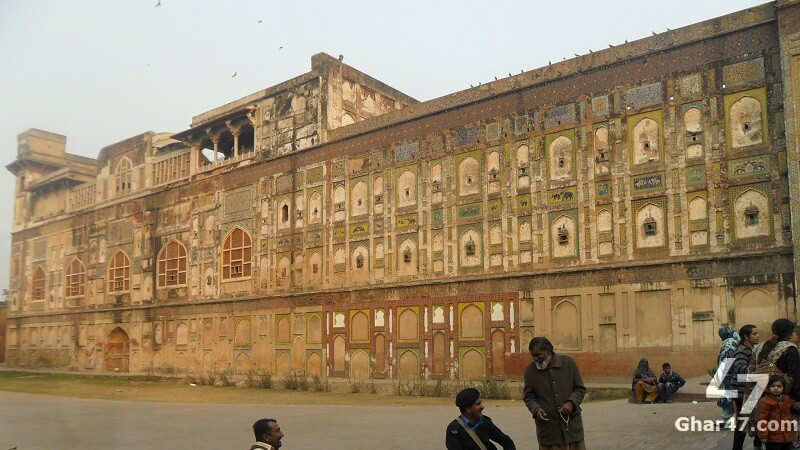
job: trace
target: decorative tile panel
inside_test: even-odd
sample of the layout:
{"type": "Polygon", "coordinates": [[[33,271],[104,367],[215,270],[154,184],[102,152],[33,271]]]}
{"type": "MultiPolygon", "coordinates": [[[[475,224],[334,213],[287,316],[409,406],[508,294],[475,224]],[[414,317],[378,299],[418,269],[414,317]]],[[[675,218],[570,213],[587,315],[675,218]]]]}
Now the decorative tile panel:
{"type": "Polygon", "coordinates": [[[480,133],[478,129],[473,128],[471,129],[467,129],[459,130],[454,133],[456,146],[462,146],[474,144],[478,142],[479,135],[480,133]]]}
{"type": "Polygon", "coordinates": [[[416,158],[419,153],[419,142],[414,142],[400,146],[395,149],[395,162],[401,162],[416,158]]]}
{"type": "Polygon", "coordinates": [[[486,125],[486,141],[492,141],[496,140],[500,138],[500,133],[501,129],[500,127],[500,123],[494,122],[495,123],[490,123],[486,125]]]}
{"type": "Polygon", "coordinates": [[[758,58],[726,66],[722,69],[723,75],[723,82],[727,87],[738,86],[758,81],[764,79],[764,62],[763,58],[758,58]]]}
{"type": "Polygon", "coordinates": [[[224,196],[224,211],[225,217],[248,211],[252,208],[253,202],[251,192],[250,190],[241,190],[243,191],[231,192],[226,192],[224,196]]]}
{"type": "Polygon", "coordinates": [[[733,179],[750,178],[769,173],[771,168],[770,163],[770,155],[766,154],[728,161],[728,178],[733,179]]]}
{"type": "Polygon", "coordinates": [[[566,188],[549,190],[547,194],[547,203],[550,208],[555,209],[569,209],[574,207],[577,203],[577,186],[572,186],[566,188]]]}
{"type": "Polygon", "coordinates": [[[629,107],[637,109],[661,104],[663,100],[663,89],[661,81],[629,89],[626,92],[626,102],[629,107]]]}
{"type": "Polygon", "coordinates": [[[283,175],[278,177],[276,181],[276,190],[278,194],[282,194],[290,192],[293,188],[293,183],[292,176],[289,174],[283,175]]]}
{"type": "Polygon", "coordinates": [[[694,98],[701,94],[702,90],[702,78],[701,74],[691,74],[680,79],[678,83],[678,90],[682,98],[694,98]]]}
{"type": "Polygon", "coordinates": [[[706,167],[702,165],[697,166],[687,167],[686,172],[686,184],[692,186],[701,185],[705,185],[707,180],[706,173],[706,167]]]}
{"type": "Polygon", "coordinates": [[[458,207],[457,215],[459,219],[469,219],[477,217],[481,217],[483,213],[483,203],[475,203],[473,204],[465,205],[458,207]]]}
{"type": "Polygon", "coordinates": [[[611,201],[612,197],[612,187],[610,181],[603,181],[595,183],[595,187],[596,201],[599,203],[605,203],[611,201]]]}
{"type": "Polygon", "coordinates": [[[664,189],[665,187],[664,173],[653,173],[632,177],[631,185],[634,192],[643,192],[664,189]]]}
{"type": "Polygon", "coordinates": [[[599,118],[603,117],[608,116],[609,112],[609,95],[604,95],[602,96],[595,97],[591,99],[592,116],[595,118],[599,118]]]}
{"type": "Polygon", "coordinates": [[[359,222],[361,223],[350,224],[350,238],[355,239],[365,237],[369,235],[369,222],[359,222]]]}
{"type": "Polygon", "coordinates": [[[545,111],[545,128],[560,127],[569,125],[575,122],[575,104],[568,104],[557,107],[545,111]]]}
{"type": "Polygon", "coordinates": [[[417,213],[413,213],[396,217],[396,231],[406,231],[418,228],[418,218],[417,213]]]}

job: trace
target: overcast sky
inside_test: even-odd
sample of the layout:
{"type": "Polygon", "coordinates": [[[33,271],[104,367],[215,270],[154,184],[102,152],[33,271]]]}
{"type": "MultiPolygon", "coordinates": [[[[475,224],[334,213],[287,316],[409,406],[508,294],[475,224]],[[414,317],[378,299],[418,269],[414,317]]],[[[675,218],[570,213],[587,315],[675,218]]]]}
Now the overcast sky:
{"type": "MultiPolygon", "coordinates": [[[[192,116],[308,71],[312,54],[323,51],[335,56],[343,53],[345,62],[422,101],[514,73],[608,46],[744,9],[762,3],[748,0],[522,1],[414,1],[392,2],[360,1],[334,2],[200,1],[156,0],[108,0],[88,1],[0,0],[0,162],[5,166],[16,158],[16,135],[31,127],[67,135],[67,152],[96,158],[100,148],[145,131],[180,131],[188,127],[192,116]]],[[[0,286],[7,287],[14,177],[4,170],[0,182],[4,212],[0,221],[0,286]]]]}

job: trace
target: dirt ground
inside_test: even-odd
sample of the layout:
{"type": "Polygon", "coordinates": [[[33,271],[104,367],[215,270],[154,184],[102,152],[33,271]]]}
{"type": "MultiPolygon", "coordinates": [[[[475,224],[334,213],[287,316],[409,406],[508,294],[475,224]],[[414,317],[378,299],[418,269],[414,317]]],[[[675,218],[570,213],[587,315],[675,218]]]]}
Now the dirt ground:
{"type": "MultiPolygon", "coordinates": [[[[0,449],[98,449],[121,448],[145,449],[154,448],[185,449],[247,449],[253,441],[251,425],[257,418],[275,417],[286,435],[283,448],[291,450],[308,449],[444,449],[445,426],[459,413],[454,406],[388,406],[293,404],[230,404],[115,401],[0,391],[0,449]]],[[[730,433],[710,432],[678,432],[674,425],[676,417],[691,415],[706,419],[719,417],[719,410],[714,403],[642,405],[629,404],[623,400],[586,403],[582,406],[587,447],[593,449],[627,448],[638,449],[730,449],[730,433]]],[[[489,399],[484,413],[513,438],[518,449],[537,449],[534,424],[529,413],[519,401],[513,406],[500,406],[489,399]]],[[[218,393],[243,392],[248,390],[218,389],[218,393]]]]}
{"type": "MultiPolygon", "coordinates": [[[[274,388],[270,389],[217,386],[189,385],[188,381],[181,379],[168,379],[153,377],[88,376],[84,375],[34,373],[7,371],[0,373],[0,391],[43,394],[71,397],[142,402],[203,403],[298,404],[397,406],[452,405],[452,397],[426,397],[394,395],[385,391],[392,391],[392,386],[379,386],[381,392],[373,393],[369,381],[360,383],[359,393],[339,392],[290,391],[281,388],[281,380],[273,380],[274,388]]],[[[589,388],[589,400],[602,400],[627,398],[627,389],[589,388]]],[[[491,400],[494,404],[505,407],[522,405],[520,397],[512,388],[512,400],[491,400]]]]}

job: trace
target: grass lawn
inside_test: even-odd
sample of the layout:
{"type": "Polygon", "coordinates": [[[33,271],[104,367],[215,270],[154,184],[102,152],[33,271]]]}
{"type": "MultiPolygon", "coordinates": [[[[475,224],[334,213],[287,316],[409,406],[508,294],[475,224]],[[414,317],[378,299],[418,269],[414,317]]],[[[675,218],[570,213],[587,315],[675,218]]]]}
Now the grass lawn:
{"type": "MultiPolygon", "coordinates": [[[[448,397],[421,397],[386,394],[370,394],[368,382],[363,384],[360,393],[293,391],[278,388],[281,380],[275,380],[275,389],[219,386],[189,386],[186,380],[141,376],[114,376],[37,373],[17,371],[0,371],[0,390],[5,391],[44,394],[82,398],[150,402],[278,404],[317,404],[390,406],[395,405],[428,405],[451,406],[453,399],[448,397]]],[[[616,400],[628,397],[629,389],[613,388],[588,388],[586,401],[616,400]]],[[[485,405],[525,407],[521,400],[485,400],[485,405]]]]}

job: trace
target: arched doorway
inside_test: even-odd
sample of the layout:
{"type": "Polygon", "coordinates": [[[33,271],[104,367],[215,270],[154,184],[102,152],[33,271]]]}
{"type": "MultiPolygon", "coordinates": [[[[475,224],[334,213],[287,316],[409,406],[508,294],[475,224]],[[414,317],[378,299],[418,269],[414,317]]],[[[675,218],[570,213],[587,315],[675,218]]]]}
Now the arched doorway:
{"type": "Polygon", "coordinates": [[[130,342],[128,335],[123,329],[116,327],[109,335],[105,347],[105,371],[128,372],[129,368],[130,342]]]}
{"type": "Polygon", "coordinates": [[[497,330],[492,333],[491,346],[492,350],[491,354],[492,366],[492,374],[494,378],[499,379],[505,378],[504,364],[505,362],[505,333],[501,330],[497,330]]]}

